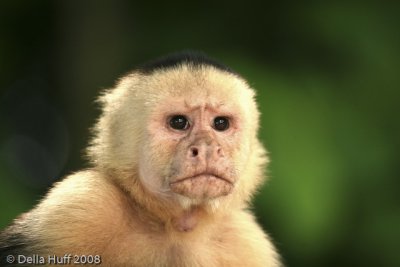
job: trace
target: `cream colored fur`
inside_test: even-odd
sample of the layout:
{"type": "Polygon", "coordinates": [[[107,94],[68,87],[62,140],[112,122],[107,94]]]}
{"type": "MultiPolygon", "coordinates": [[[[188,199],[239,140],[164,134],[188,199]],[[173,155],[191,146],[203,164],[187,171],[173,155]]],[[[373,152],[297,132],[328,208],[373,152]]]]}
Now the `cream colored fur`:
{"type": "Polygon", "coordinates": [[[197,68],[183,65],[177,68],[157,71],[151,75],[145,75],[135,72],[122,79],[115,88],[107,91],[100,99],[103,106],[103,113],[95,127],[95,136],[87,152],[94,168],[73,174],[56,184],[40,204],[25,217],[23,223],[29,226],[28,234],[38,240],[39,254],[71,254],[101,255],[103,266],[166,266],[209,267],[226,266],[273,267],[280,266],[279,258],[269,238],[255,221],[253,216],[247,209],[251,196],[263,180],[263,170],[267,161],[266,153],[257,138],[259,115],[254,99],[254,92],[243,79],[235,75],[207,66],[197,68]],[[158,120],[153,119],[183,106],[187,108],[212,107],[228,112],[238,120],[236,132],[226,140],[228,159],[234,167],[232,174],[235,178],[234,189],[230,194],[213,199],[192,199],[171,193],[162,177],[170,172],[168,166],[174,156],[174,145],[167,140],[163,146],[163,134],[157,134],[158,120]],[[41,248],[43,244],[48,248],[41,248]]]}

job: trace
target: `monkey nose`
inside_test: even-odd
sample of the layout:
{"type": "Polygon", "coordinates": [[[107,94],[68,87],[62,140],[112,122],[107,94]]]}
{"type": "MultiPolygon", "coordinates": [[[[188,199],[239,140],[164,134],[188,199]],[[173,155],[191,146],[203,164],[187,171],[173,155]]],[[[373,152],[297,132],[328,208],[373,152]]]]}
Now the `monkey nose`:
{"type": "Polygon", "coordinates": [[[197,157],[199,153],[199,151],[197,147],[191,147],[190,150],[190,152],[189,152],[192,158],[193,157],[197,157]]]}
{"type": "Polygon", "coordinates": [[[204,147],[200,145],[193,145],[189,147],[187,151],[187,158],[189,159],[198,160],[202,160],[206,158],[207,156],[206,147],[204,147]]]}
{"type": "Polygon", "coordinates": [[[213,159],[217,159],[224,156],[223,153],[222,148],[219,146],[198,146],[194,145],[194,146],[189,147],[187,155],[188,155],[188,158],[197,159],[202,159],[206,160],[213,159]]]}

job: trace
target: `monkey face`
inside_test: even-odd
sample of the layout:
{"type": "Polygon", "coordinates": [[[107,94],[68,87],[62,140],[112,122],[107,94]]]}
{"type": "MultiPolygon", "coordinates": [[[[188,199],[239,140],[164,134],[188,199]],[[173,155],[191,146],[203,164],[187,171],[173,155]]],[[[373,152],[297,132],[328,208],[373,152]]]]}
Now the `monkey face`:
{"type": "Polygon", "coordinates": [[[257,118],[247,119],[248,109],[255,109],[252,91],[235,80],[226,74],[208,70],[192,70],[180,71],[179,75],[174,75],[173,70],[158,75],[155,81],[149,80],[147,86],[159,88],[159,98],[153,104],[148,114],[148,123],[145,131],[147,136],[139,166],[141,179],[148,189],[154,192],[170,196],[179,195],[198,202],[211,200],[229,195],[234,191],[246,163],[246,158],[251,149],[251,140],[255,133],[255,127],[250,124],[257,123],[257,118]],[[243,103],[251,103],[246,107],[243,103]]]}
{"type": "Polygon", "coordinates": [[[155,149],[162,150],[158,152],[159,160],[166,160],[159,166],[165,166],[157,179],[161,179],[161,187],[172,192],[189,198],[198,200],[211,199],[226,195],[232,192],[237,179],[233,159],[234,150],[239,134],[238,118],[231,112],[212,105],[205,99],[192,105],[183,97],[178,100],[164,102],[163,106],[169,111],[155,114],[148,130],[150,137],[150,151],[155,149]]]}
{"type": "Polygon", "coordinates": [[[229,143],[229,139],[233,139],[237,128],[231,114],[227,116],[217,109],[214,109],[206,104],[205,105],[192,107],[188,108],[184,115],[177,115],[167,116],[166,134],[169,135],[176,140],[176,147],[169,173],[167,180],[172,191],[174,192],[194,199],[213,198],[228,194],[231,192],[236,181],[236,177],[231,159],[232,155],[232,149],[229,143]]]}

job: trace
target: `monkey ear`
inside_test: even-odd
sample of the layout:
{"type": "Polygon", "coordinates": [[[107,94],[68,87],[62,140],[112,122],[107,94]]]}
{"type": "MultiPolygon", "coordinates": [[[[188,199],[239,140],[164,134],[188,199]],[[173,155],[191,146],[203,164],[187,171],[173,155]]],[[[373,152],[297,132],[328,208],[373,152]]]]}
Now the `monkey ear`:
{"type": "Polygon", "coordinates": [[[127,93],[135,90],[139,88],[140,74],[136,72],[132,72],[118,80],[118,81],[114,87],[106,89],[101,92],[99,97],[96,99],[96,103],[100,104],[103,109],[106,109],[108,105],[113,105],[121,100],[127,93]]]}

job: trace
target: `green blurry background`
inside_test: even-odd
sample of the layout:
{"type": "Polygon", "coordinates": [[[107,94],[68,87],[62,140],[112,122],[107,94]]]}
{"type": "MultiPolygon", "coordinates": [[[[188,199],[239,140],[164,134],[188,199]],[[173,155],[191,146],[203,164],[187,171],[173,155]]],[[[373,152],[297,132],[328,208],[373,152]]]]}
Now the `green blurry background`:
{"type": "Polygon", "coordinates": [[[201,50],[225,63],[242,74],[258,92],[258,99],[262,114],[261,138],[270,151],[269,181],[256,197],[254,206],[258,219],[273,238],[287,266],[306,267],[400,266],[400,119],[400,27],[399,4],[353,1],[320,4],[316,2],[281,1],[259,4],[244,2],[236,4],[230,1],[136,3],[124,1],[0,1],[0,228],[4,227],[19,214],[33,207],[53,182],[72,172],[88,166],[81,156],[90,135],[89,129],[100,112],[94,101],[100,90],[113,86],[116,79],[146,60],[171,52],[188,48],[201,50]]]}

